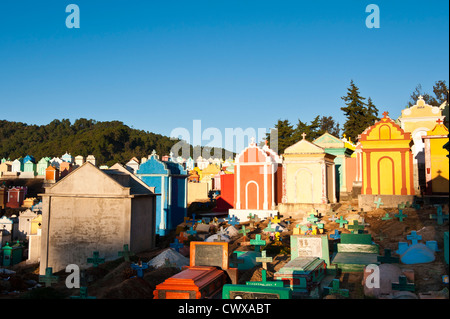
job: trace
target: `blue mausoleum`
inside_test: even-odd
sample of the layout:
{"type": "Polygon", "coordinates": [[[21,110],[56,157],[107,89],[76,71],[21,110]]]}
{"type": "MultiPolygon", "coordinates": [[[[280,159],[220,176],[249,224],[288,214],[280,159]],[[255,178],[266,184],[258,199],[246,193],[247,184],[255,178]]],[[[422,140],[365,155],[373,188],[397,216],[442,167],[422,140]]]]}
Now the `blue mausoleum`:
{"type": "Polygon", "coordinates": [[[175,229],[178,224],[182,223],[187,215],[187,180],[188,174],[181,164],[172,161],[172,157],[167,161],[160,161],[154,150],[148,160],[144,163],[142,163],[135,174],[150,187],[155,187],[155,193],[162,194],[156,198],[156,233],[162,236],[166,235],[169,231],[175,229]]]}

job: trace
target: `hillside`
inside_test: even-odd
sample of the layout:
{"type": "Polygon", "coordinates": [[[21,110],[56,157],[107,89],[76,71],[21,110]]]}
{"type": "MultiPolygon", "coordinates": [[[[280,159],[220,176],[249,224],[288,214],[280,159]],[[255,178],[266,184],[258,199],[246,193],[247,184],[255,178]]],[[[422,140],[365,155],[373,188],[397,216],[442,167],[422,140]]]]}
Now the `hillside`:
{"type": "MultiPolygon", "coordinates": [[[[110,166],[118,162],[124,164],[134,157],[140,158],[149,155],[154,150],[160,155],[169,154],[171,147],[180,140],[172,140],[168,137],[159,134],[131,128],[119,121],[109,121],[101,122],[90,119],[79,118],[72,124],[69,119],[55,120],[46,125],[30,125],[23,123],[0,120],[0,158],[5,158],[13,160],[19,157],[24,157],[28,154],[34,156],[37,161],[43,157],[61,157],[66,151],[74,156],[81,155],[86,156],[91,154],[96,157],[98,165],[106,165],[110,166]]],[[[193,147],[190,146],[192,156],[193,147]]]]}

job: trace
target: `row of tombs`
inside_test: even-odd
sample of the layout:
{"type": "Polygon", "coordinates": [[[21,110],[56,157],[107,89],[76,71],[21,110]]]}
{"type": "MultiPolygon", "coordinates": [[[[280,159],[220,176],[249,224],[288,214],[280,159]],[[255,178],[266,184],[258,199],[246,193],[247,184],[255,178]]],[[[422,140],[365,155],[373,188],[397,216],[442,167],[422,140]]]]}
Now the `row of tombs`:
{"type": "MultiPolygon", "coordinates": [[[[278,155],[266,145],[261,147],[253,142],[236,157],[233,164],[233,174],[221,174],[220,196],[216,197],[216,209],[227,206],[225,212],[243,222],[248,221],[249,214],[257,214],[262,220],[283,212],[295,217],[301,217],[312,208],[320,212],[328,211],[338,199],[342,189],[348,191],[350,185],[360,185],[359,207],[368,211],[383,202],[386,207],[396,207],[399,203],[414,202],[418,185],[416,161],[419,147],[413,132],[408,132],[406,111],[413,112],[429,108],[434,116],[427,119],[428,131],[421,135],[424,170],[430,181],[427,186],[431,195],[448,194],[448,156],[444,147],[448,140],[448,130],[442,123],[442,115],[419,100],[416,106],[406,110],[400,126],[385,113],[383,118],[364,131],[355,145],[337,138],[327,133],[310,143],[305,137],[285,150],[283,155],[278,155]]],[[[107,258],[114,258],[118,249],[126,242],[135,253],[155,248],[155,235],[166,235],[180,224],[187,215],[189,185],[188,172],[179,162],[161,160],[153,153],[136,171],[132,172],[120,163],[108,168],[100,169],[90,162],[86,162],[55,183],[49,185],[41,195],[42,227],[40,236],[39,251],[36,255],[41,264],[41,275],[49,265],[55,269],[64,269],[67,264],[76,263],[84,264],[84,258],[94,250],[102,250],[107,258]],[[76,245],[82,242],[83,248],[76,245]]],[[[3,202],[9,203],[10,195],[2,196],[3,202]]]]}
{"type": "MultiPolygon", "coordinates": [[[[427,299],[448,298],[448,290],[415,293],[416,289],[414,271],[407,266],[435,261],[440,252],[435,241],[421,242],[422,236],[414,230],[406,237],[406,241],[398,243],[398,250],[391,252],[388,248],[381,253],[378,245],[373,242],[371,235],[364,232],[364,226],[355,222],[344,227],[331,236],[320,234],[313,235],[300,232],[299,225],[294,226],[294,234],[288,236],[290,244],[282,243],[279,233],[288,232],[291,218],[283,219],[279,216],[263,221],[252,215],[249,223],[241,224],[235,218],[225,219],[211,218],[193,219],[186,218],[171,246],[147,262],[130,263],[131,268],[136,271],[136,277],[142,278],[157,268],[172,267],[179,268],[179,272],[171,276],[156,286],[153,292],[153,299],[318,299],[331,297],[346,298],[351,295],[351,291],[342,287],[341,274],[344,272],[363,273],[361,285],[366,296],[384,299],[427,299]],[[289,245],[290,259],[275,271],[274,264],[280,263],[280,259],[275,260],[279,251],[289,245]],[[241,281],[239,275],[256,267],[260,270],[260,277],[255,280],[241,281]],[[373,281],[374,267],[378,269],[379,281],[377,286],[367,284],[373,281]],[[231,252],[231,243],[239,243],[240,248],[231,252]],[[422,252],[430,251],[428,255],[422,252]]],[[[105,262],[105,257],[95,250],[86,261],[96,267],[105,262]]],[[[41,277],[42,282],[47,283],[47,279],[55,277],[50,266],[41,277]]],[[[123,250],[118,252],[118,256],[122,256],[129,262],[131,253],[126,244],[123,250]]],[[[448,266],[448,232],[445,232],[444,260],[448,266]]],[[[326,222],[325,218],[316,217],[316,223],[326,222]]],[[[87,287],[83,287],[83,293],[87,294],[87,287]]]]}

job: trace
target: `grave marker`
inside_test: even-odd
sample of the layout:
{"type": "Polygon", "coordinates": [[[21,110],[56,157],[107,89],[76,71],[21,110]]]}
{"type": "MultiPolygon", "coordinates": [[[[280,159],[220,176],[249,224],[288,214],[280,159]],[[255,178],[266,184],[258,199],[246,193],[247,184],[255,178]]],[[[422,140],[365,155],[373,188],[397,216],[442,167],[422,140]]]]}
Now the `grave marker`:
{"type": "Polygon", "coordinates": [[[233,252],[231,257],[230,258],[230,265],[232,265],[232,267],[238,268],[239,263],[240,264],[244,264],[242,263],[246,262],[242,259],[238,258],[238,254],[235,252],[233,252]]]}
{"type": "Polygon", "coordinates": [[[52,267],[47,267],[45,271],[45,275],[40,275],[39,278],[39,282],[44,282],[46,287],[50,287],[52,283],[56,283],[58,280],[58,276],[53,275],[52,272],[52,267]]]}
{"type": "Polygon", "coordinates": [[[87,263],[89,263],[93,264],[93,267],[98,267],[98,265],[103,263],[105,262],[105,258],[101,258],[99,257],[99,253],[98,251],[94,251],[93,253],[93,257],[91,257],[87,258],[87,263]]]}
{"type": "Polygon", "coordinates": [[[80,295],[78,296],[70,296],[70,299],[95,299],[97,298],[93,296],[89,296],[87,291],[87,287],[80,287],[80,295]]]}
{"type": "Polygon", "coordinates": [[[374,204],[376,204],[376,207],[377,209],[384,204],[381,200],[381,197],[379,197],[375,202],[374,200],[374,204]]]}
{"type": "Polygon", "coordinates": [[[432,214],[430,214],[430,219],[436,219],[438,225],[442,225],[445,221],[449,219],[449,215],[448,214],[444,215],[442,210],[442,206],[440,205],[433,205],[437,208],[437,212],[436,215],[432,214]]]}
{"type": "Polygon", "coordinates": [[[349,290],[347,289],[341,289],[340,287],[340,283],[339,279],[333,279],[332,282],[332,286],[330,287],[324,287],[328,290],[328,294],[333,295],[340,295],[345,297],[349,297],[349,290]]]}
{"type": "Polygon", "coordinates": [[[310,214],[308,218],[307,217],[307,221],[312,223],[314,224],[320,219],[318,218],[313,214],[310,214]]]}
{"type": "Polygon", "coordinates": [[[338,223],[340,228],[343,228],[346,223],[347,225],[348,221],[344,219],[343,220],[343,216],[339,216],[341,217],[337,220],[336,219],[336,223],[338,223]]]}
{"type": "Polygon", "coordinates": [[[399,218],[399,221],[402,222],[403,222],[403,221],[407,216],[405,213],[404,215],[402,210],[399,210],[399,214],[396,214],[395,217],[399,218]]]}
{"type": "Polygon", "coordinates": [[[358,221],[356,220],[354,220],[353,223],[353,225],[349,225],[347,226],[349,230],[351,230],[353,234],[357,234],[360,233],[361,229],[363,231],[365,227],[364,225],[359,225],[358,221]]]}
{"type": "Polygon", "coordinates": [[[174,243],[171,243],[170,246],[172,248],[176,251],[179,252],[180,248],[182,248],[185,246],[182,243],[181,244],[177,238],[175,238],[174,243]]]}
{"type": "Polygon", "coordinates": [[[399,277],[399,282],[395,283],[392,283],[392,288],[393,290],[404,291],[409,291],[414,292],[415,290],[415,285],[407,282],[407,277],[403,275],[399,277]]]}
{"type": "Polygon", "coordinates": [[[385,250],[384,248],[384,256],[377,256],[377,261],[383,263],[399,263],[400,258],[396,257],[393,257],[391,254],[391,249],[386,248],[385,250]]]}
{"type": "Polygon", "coordinates": [[[272,257],[268,257],[266,256],[266,252],[265,250],[261,252],[261,257],[256,257],[256,262],[261,262],[263,265],[263,269],[266,270],[267,268],[267,263],[270,262],[268,263],[272,262],[272,257]]]}
{"type": "Polygon", "coordinates": [[[335,240],[342,238],[341,237],[338,229],[335,229],[335,233],[330,235],[330,238],[333,238],[335,240]]]}
{"type": "Polygon", "coordinates": [[[129,250],[128,248],[128,244],[124,244],[123,247],[123,251],[119,251],[118,254],[119,257],[124,257],[124,259],[127,263],[128,262],[130,261],[130,257],[132,254],[129,250]]]}
{"type": "Polygon", "coordinates": [[[259,234],[258,233],[255,237],[255,239],[251,239],[250,242],[251,245],[255,246],[255,250],[256,252],[260,252],[261,250],[261,246],[265,246],[266,245],[266,241],[261,239],[261,235],[259,234]]]}
{"type": "Polygon", "coordinates": [[[389,213],[386,213],[384,217],[380,218],[385,221],[387,220],[391,220],[393,218],[391,217],[390,217],[389,213]]]}
{"type": "Polygon", "coordinates": [[[228,222],[228,224],[232,226],[239,225],[239,219],[234,215],[232,215],[232,217],[228,222]]]}
{"type": "MultiPolygon", "coordinates": [[[[137,271],[137,277],[139,278],[143,278],[143,271],[149,267],[147,263],[142,263],[140,260],[137,264],[133,264],[132,263],[131,268],[137,271]]],[[[167,258],[166,261],[168,260],[167,258]]]]}
{"type": "Polygon", "coordinates": [[[411,234],[409,235],[407,235],[407,239],[410,240],[411,240],[412,244],[413,245],[417,244],[419,240],[422,240],[422,236],[418,235],[416,231],[411,231],[411,234]]]}

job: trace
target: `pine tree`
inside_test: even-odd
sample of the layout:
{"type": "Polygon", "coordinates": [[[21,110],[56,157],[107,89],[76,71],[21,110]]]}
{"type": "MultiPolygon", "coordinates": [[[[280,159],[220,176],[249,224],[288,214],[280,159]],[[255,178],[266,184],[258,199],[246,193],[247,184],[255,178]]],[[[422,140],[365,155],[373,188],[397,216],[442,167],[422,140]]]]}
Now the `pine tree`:
{"type": "Polygon", "coordinates": [[[375,122],[379,120],[378,115],[378,111],[379,111],[373,103],[371,98],[369,96],[367,104],[365,119],[366,119],[366,125],[365,123],[366,128],[373,125],[375,122]]]}
{"type": "Polygon", "coordinates": [[[347,138],[349,137],[353,140],[356,140],[359,134],[363,132],[367,126],[366,125],[366,118],[365,118],[367,114],[366,103],[364,102],[365,98],[360,96],[359,89],[354,83],[351,79],[350,87],[347,89],[348,91],[346,96],[340,97],[345,101],[346,106],[341,108],[348,120],[344,124],[343,133],[346,134],[347,138]]]}
{"type": "MultiPolygon", "coordinates": [[[[280,118],[275,126],[275,128],[274,132],[276,132],[278,139],[278,154],[283,154],[284,150],[288,147],[293,144],[293,135],[294,131],[293,127],[289,122],[289,120],[282,120],[280,118]]],[[[266,134],[266,137],[269,145],[272,149],[275,146],[271,145],[270,144],[270,134],[266,134]]]]}

